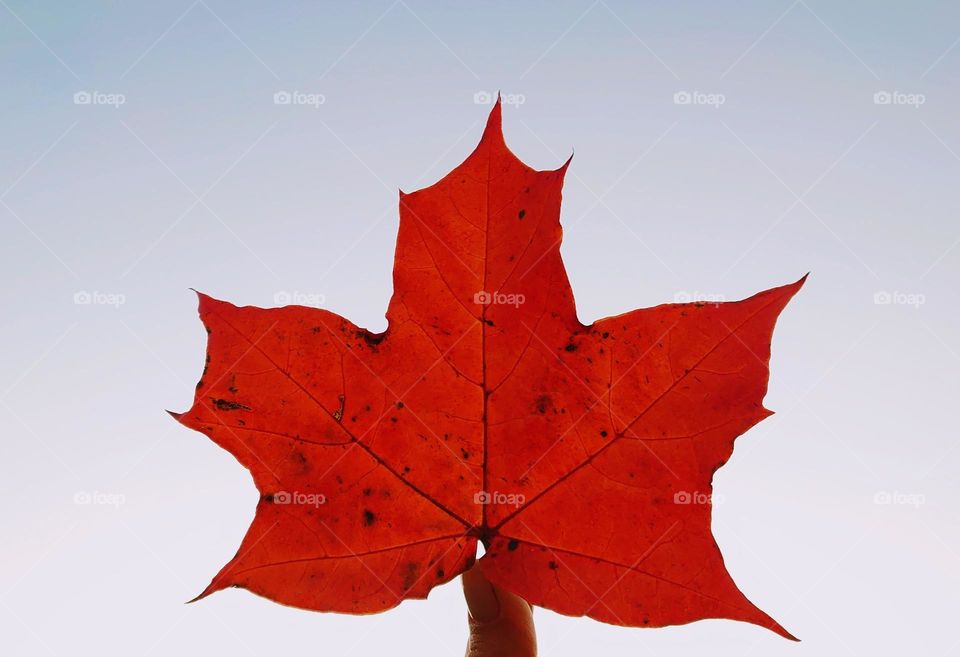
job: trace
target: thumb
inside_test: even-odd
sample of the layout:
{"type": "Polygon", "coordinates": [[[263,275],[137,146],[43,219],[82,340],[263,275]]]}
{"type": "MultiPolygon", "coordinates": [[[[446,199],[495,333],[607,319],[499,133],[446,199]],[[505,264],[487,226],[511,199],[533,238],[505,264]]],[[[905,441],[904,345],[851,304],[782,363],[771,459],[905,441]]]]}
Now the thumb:
{"type": "Polygon", "coordinates": [[[462,574],[462,582],[469,613],[468,621],[470,632],[466,653],[466,657],[536,657],[536,641],[531,605],[518,596],[500,589],[488,581],[478,563],[462,574]]]}

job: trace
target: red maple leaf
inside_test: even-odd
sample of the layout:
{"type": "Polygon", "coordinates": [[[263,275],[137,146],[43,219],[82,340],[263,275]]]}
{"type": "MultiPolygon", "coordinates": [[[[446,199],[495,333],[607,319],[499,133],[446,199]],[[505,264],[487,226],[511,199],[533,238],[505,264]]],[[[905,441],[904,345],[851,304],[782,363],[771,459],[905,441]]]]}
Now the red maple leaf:
{"type": "Polygon", "coordinates": [[[207,361],[191,410],[174,416],[232,453],[251,473],[262,498],[239,551],[199,597],[234,585],[285,604],[312,610],[363,613],[387,610],[407,598],[420,598],[473,565],[478,540],[487,548],[480,564],[489,580],[539,606],[622,625],[661,626],[715,617],[747,621],[793,637],[736,589],[711,532],[712,475],[731,456],[734,439],[772,412],[764,408],[772,330],[779,313],[804,280],[736,302],[668,304],[581,324],[560,254],[560,191],[569,161],[557,170],[535,171],[524,164],[504,145],[499,102],[491,113],[479,145],[464,162],[433,186],[402,196],[388,330],[376,335],[327,310],[295,306],[271,309],[240,307],[200,294],[199,312],[209,334],[207,361]]]}

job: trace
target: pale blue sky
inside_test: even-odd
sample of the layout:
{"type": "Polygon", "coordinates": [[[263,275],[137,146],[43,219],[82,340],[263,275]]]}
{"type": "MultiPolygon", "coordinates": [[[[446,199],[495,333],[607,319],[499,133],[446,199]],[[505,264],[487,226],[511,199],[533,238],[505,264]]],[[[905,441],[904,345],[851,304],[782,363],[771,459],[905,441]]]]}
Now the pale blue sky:
{"type": "Polygon", "coordinates": [[[777,325],[767,406],[779,413],[747,433],[716,479],[715,533],[734,578],[749,597],[805,641],[799,647],[755,627],[715,620],[657,631],[621,629],[537,610],[542,655],[703,655],[960,654],[953,627],[960,597],[960,549],[955,408],[960,350],[956,287],[960,270],[958,77],[960,66],[960,6],[947,2],[532,2],[440,3],[403,0],[357,4],[290,2],[0,2],[0,260],[4,317],[0,325],[0,482],[5,530],[0,555],[0,635],[10,655],[282,654],[307,649],[335,657],[419,644],[426,655],[462,654],[465,608],[454,583],[378,617],[358,618],[293,611],[236,590],[184,607],[236,549],[253,513],[256,493],[248,475],[226,452],[170,420],[162,409],[186,409],[203,363],[204,336],[190,286],[237,303],[271,306],[278,294],[301,295],[376,331],[385,326],[398,192],[428,185],[462,160],[478,140],[489,106],[475,103],[477,92],[510,94],[503,125],[511,148],[535,168],[555,168],[575,149],[564,195],[564,254],[582,321],[690,296],[736,298],[813,273],[777,325]],[[275,92],[313,93],[312,104],[274,104],[275,92]]]}

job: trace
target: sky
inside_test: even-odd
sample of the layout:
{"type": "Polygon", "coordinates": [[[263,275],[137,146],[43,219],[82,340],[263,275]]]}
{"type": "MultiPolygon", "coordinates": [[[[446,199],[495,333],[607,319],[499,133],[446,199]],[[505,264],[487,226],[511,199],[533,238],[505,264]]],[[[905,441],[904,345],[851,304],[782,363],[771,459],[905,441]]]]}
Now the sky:
{"type": "Polygon", "coordinates": [[[404,0],[358,3],[184,1],[67,3],[2,0],[0,4],[0,304],[0,512],[0,642],[8,655],[252,655],[315,652],[333,657],[381,653],[462,654],[466,609],[456,582],[378,616],[356,617],[291,610],[236,589],[184,606],[234,554],[253,514],[258,495],[247,472],[212,441],[173,422],[164,410],[186,410],[202,368],[205,337],[191,287],[242,305],[274,306],[289,301],[328,308],[375,332],[384,329],[397,224],[397,190],[412,191],[437,181],[473,150],[498,89],[504,96],[503,127],[510,148],[535,169],[555,169],[575,151],[563,195],[564,256],[582,322],[664,302],[736,299],[811,274],[777,323],[766,406],[777,412],[739,439],[732,459],[715,478],[714,533],[739,588],[803,641],[796,645],[755,626],[716,620],[657,630],[621,628],[536,610],[541,655],[677,655],[960,655],[954,616],[960,602],[960,465],[955,414],[960,338],[955,292],[960,268],[960,123],[960,5],[948,2],[786,0],[774,2],[431,2],[404,0]]]}

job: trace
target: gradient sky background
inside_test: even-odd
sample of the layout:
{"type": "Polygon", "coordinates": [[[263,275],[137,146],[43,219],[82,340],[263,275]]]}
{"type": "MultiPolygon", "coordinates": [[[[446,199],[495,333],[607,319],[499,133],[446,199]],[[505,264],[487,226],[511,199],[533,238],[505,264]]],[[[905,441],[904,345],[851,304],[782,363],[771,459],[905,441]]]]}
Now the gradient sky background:
{"type": "Polygon", "coordinates": [[[576,148],[564,193],[564,253],[582,321],[697,295],[736,299],[813,272],[776,327],[768,405],[778,412],[739,440],[733,460],[716,475],[715,531],[731,574],[749,597],[804,641],[796,645],[754,626],[719,620],[660,630],[624,629],[536,610],[542,655],[959,655],[960,533],[957,432],[960,155],[960,5],[954,2],[535,2],[433,3],[411,0],[357,3],[183,1],[66,3],[2,0],[0,10],[0,298],[5,312],[0,327],[0,511],[0,653],[11,655],[102,655],[463,654],[466,610],[456,582],[385,614],[362,618],[295,611],[233,589],[185,607],[238,548],[258,498],[249,476],[228,453],[171,420],[162,409],[186,410],[203,364],[205,338],[190,286],[239,304],[272,306],[279,292],[319,303],[375,331],[384,329],[397,220],[397,192],[429,185],[462,160],[478,140],[489,106],[475,103],[475,93],[503,91],[522,103],[504,107],[504,130],[512,150],[536,168],[555,168],[576,148]],[[324,95],[318,106],[273,104],[278,90],[324,95]],[[74,104],[74,93],[123,94],[123,105],[74,104]],[[723,94],[720,106],[674,103],[675,93],[723,94]],[[890,105],[874,102],[877,92],[900,93],[890,105]]]}

